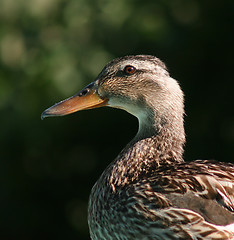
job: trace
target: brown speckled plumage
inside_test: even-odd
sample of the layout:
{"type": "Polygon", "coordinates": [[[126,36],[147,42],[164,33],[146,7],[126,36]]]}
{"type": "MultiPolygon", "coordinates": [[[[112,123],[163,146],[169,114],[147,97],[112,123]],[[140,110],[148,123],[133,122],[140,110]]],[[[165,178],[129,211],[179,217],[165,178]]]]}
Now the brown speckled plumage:
{"type": "MultiPolygon", "coordinates": [[[[183,102],[183,94],[177,82],[170,77],[164,64],[157,57],[145,55],[137,55],[115,59],[106,66],[92,85],[101,100],[108,99],[108,106],[124,109],[139,118],[139,131],[130,143],[126,146],[112,163],[108,166],[92,189],[89,202],[88,217],[90,232],[92,240],[123,240],[136,239],[145,240],[168,239],[234,239],[234,165],[220,162],[204,160],[198,160],[191,162],[184,162],[182,157],[185,138],[183,122],[184,109],[183,102]],[[130,66],[132,71],[127,73],[126,66],[130,66]]],[[[43,112],[43,116],[59,115],[59,104],[43,112]]],[[[79,96],[85,95],[92,87],[88,87],[80,92],[79,96]]]]}

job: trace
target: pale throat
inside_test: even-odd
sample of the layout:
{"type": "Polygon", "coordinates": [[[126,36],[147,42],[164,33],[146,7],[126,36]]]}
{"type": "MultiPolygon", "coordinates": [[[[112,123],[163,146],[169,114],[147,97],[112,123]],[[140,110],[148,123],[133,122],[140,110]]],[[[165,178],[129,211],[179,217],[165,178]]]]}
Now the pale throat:
{"type": "Polygon", "coordinates": [[[117,99],[113,98],[109,100],[108,105],[111,107],[121,109],[126,111],[132,115],[136,117],[137,117],[139,125],[138,130],[137,136],[143,135],[145,131],[149,132],[148,131],[152,134],[153,133],[155,128],[154,125],[154,120],[153,111],[146,108],[141,107],[137,104],[133,102],[134,103],[129,103],[123,99],[117,99]]]}
{"type": "Polygon", "coordinates": [[[174,146],[178,145],[180,149],[182,147],[185,141],[185,137],[183,121],[183,111],[178,115],[174,114],[173,111],[167,110],[165,111],[166,107],[162,108],[155,108],[145,104],[138,104],[134,102],[128,102],[123,99],[118,99],[114,98],[109,100],[109,106],[112,107],[122,109],[137,117],[139,125],[137,134],[129,144],[131,145],[145,139],[150,138],[155,139],[155,141],[151,141],[151,145],[153,145],[156,150],[158,145],[164,145],[165,151],[170,149],[170,146],[174,146]],[[169,146],[167,150],[165,146],[169,146]]]}

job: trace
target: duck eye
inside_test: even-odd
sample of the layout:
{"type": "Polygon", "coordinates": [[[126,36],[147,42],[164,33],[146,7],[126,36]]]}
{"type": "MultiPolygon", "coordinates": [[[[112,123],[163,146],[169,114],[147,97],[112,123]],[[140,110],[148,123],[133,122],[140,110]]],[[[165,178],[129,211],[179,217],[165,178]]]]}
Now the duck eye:
{"type": "Polygon", "coordinates": [[[124,68],[124,72],[127,74],[131,74],[135,73],[136,69],[136,68],[130,65],[128,65],[124,68]]]}

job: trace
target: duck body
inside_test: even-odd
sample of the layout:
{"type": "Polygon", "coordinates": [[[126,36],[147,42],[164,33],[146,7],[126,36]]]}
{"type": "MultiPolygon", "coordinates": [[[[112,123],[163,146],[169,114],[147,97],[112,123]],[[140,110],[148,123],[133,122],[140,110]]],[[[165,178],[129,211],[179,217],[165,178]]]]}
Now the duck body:
{"type": "MultiPolygon", "coordinates": [[[[117,239],[115,240],[140,239],[151,240],[158,239],[233,239],[233,232],[223,227],[234,222],[233,206],[229,206],[230,202],[226,203],[223,202],[223,195],[228,198],[229,187],[233,179],[234,170],[233,165],[221,163],[213,161],[204,161],[198,160],[193,162],[165,163],[160,166],[153,166],[146,171],[138,175],[130,174],[125,177],[123,173],[126,169],[121,163],[117,170],[115,168],[119,163],[112,164],[106,169],[92,189],[89,202],[89,223],[91,238],[94,239],[117,239]],[[115,175],[117,171],[120,175],[115,175]],[[214,188],[220,189],[220,192],[214,188]],[[123,172],[119,168],[122,168],[123,172]]],[[[233,198],[228,200],[233,202],[233,198]]]]}
{"type": "Polygon", "coordinates": [[[186,163],[183,159],[183,148],[185,141],[183,118],[184,112],[183,93],[177,81],[170,77],[164,64],[157,57],[146,55],[137,55],[115,59],[108,64],[98,76],[96,80],[74,96],[55,105],[45,111],[41,117],[65,115],[76,111],[95,107],[108,106],[123,109],[136,116],[139,121],[139,131],[129,144],[124,148],[113,162],[108,166],[92,189],[89,200],[88,215],[90,234],[92,240],[124,240],[137,239],[141,240],[172,239],[208,239],[234,239],[234,165],[230,163],[224,163],[206,160],[198,160],[186,163]]]}

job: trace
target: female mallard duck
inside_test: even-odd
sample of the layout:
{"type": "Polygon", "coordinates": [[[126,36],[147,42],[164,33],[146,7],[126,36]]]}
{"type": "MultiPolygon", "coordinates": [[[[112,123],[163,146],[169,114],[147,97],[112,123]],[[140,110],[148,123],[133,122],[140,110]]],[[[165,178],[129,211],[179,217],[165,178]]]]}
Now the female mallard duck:
{"type": "Polygon", "coordinates": [[[115,59],[106,65],[95,81],[89,85],[77,94],[55,105],[43,112],[42,118],[53,116],[61,116],[81,110],[104,106],[108,106],[123,109],[137,117],[139,121],[139,128],[138,132],[131,142],[126,146],[112,163],[108,166],[92,189],[89,202],[88,219],[91,237],[94,240],[120,240],[139,239],[143,240],[164,239],[234,239],[234,164],[199,160],[185,163],[182,157],[185,140],[183,121],[184,110],[183,99],[183,93],[176,81],[170,77],[164,64],[157,57],[145,55],[137,55],[115,59]]]}

